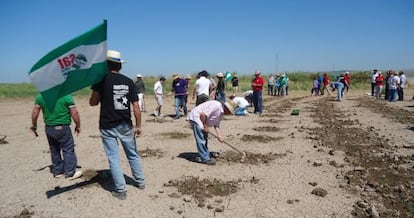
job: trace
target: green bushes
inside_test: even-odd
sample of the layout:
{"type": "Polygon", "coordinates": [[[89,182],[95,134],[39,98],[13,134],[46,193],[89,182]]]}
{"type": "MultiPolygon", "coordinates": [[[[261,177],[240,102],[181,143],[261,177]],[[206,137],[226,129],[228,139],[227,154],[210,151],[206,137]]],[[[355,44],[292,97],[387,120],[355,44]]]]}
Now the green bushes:
{"type": "Polygon", "coordinates": [[[17,84],[0,84],[0,97],[3,98],[7,97],[8,98],[28,97],[35,96],[38,92],[38,91],[34,85],[30,83],[21,83],[17,84]]]}
{"type": "MultiPolygon", "coordinates": [[[[35,86],[31,83],[8,84],[1,84],[0,82],[0,98],[21,98],[30,97],[34,98],[39,92],[35,86]]],[[[86,88],[80,90],[72,94],[75,95],[90,95],[90,87],[86,87],[86,88]]]]}
{"type": "MultiPolygon", "coordinates": [[[[21,83],[19,84],[0,84],[0,97],[4,98],[29,97],[33,97],[39,92],[34,85],[30,83],[21,83]]],[[[302,72],[298,73],[288,73],[289,83],[289,90],[310,90],[312,86],[313,81],[316,77],[318,73],[305,73],[302,72]]],[[[351,89],[366,89],[370,88],[370,71],[364,71],[360,72],[350,72],[351,80],[351,89]]],[[[254,77],[253,73],[246,75],[238,75],[239,81],[239,91],[243,92],[251,89],[251,82],[254,77]]],[[[153,87],[155,82],[158,81],[159,77],[153,76],[143,77],[146,88],[146,94],[153,94],[153,87]]],[[[171,91],[172,78],[166,75],[167,79],[164,84],[164,93],[171,91]]],[[[91,93],[90,87],[87,87],[74,93],[74,95],[87,96],[91,93]]],[[[190,93],[192,92],[196,78],[193,74],[190,83],[190,93]]],[[[269,74],[261,74],[265,82],[264,90],[266,89],[269,74]]],[[[329,74],[331,82],[336,80],[338,73],[329,74]]],[[[226,91],[231,92],[232,88],[231,82],[229,81],[226,86],[226,91]]],[[[133,78],[134,82],[135,78],[133,78]]]]}

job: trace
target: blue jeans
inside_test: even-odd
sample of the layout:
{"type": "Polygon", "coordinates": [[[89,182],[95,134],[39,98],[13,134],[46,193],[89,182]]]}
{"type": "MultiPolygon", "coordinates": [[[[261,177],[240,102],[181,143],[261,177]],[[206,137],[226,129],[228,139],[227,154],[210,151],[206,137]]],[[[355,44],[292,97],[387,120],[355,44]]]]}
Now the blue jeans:
{"type": "Polygon", "coordinates": [[[253,101],[254,109],[254,113],[262,113],[262,92],[261,90],[259,91],[253,91],[253,101]]]}
{"type": "Polygon", "coordinates": [[[396,89],[389,89],[388,97],[388,101],[393,102],[397,100],[398,94],[398,90],[396,89]]]}
{"type": "Polygon", "coordinates": [[[246,111],[247,113],[247,107],[237,107],[234,113],[234,114],[239,116],[243,116],[247,114],[246,111]]]}
{"type": "Polygon", "coordinates": [[[217,95],[216,100],[221,102],[224,103],[226,102],[226,97],[224,92],[222,91],[217,91],[217,95]]]}
{"type": "Polygon", "coordinates": [[[111,129],[100,129],[102,136],[102,140],[109,164],[112,176],[114,181],[115,187],[114,191],[119,192],[126,192],[126,182],[123,173],[120,161],[120,155],[118,143],[117,139],[119,138],[123,147],[125,153],[129,162],[134,182],[138,184],[144,184],[145,182],[141,166],[141,161],[136,145],[136,141],[134,136],[134,132],[132,127],[126,123],[123,123],[111,129]]]}
{"type": "Polygon", "coordinates": [[[183,107],[184,113],[184,115],[187,115],[186,97],[186,96],[182,95],[184,96],[175,96],[175,110],[176,114],[175,118],[178,119],[180,118],[180,107],[183,107]]]}
{"type": "Polygon", "coordinates": [[[280,86],[280,96],[284,96],[285,94],[285,90],[286,86],[285,85],[281,85],[283,86],[280,86]]]}
{"type": "Polygon", "coordinates": [[[208,149],[208,133],[205,132],[196,122],[192,121],[190,121],[193,132],[196,142],[197,149],[201,159],[201,161],[205,162],[210,160],[210,153],[208,149]]]}
{"type": "Polygon", "coordinates": [[[342,90],[343,91],[344,86],[343,85],[339,85],[337,88],[337,99],[338,101],[342,101],[343,94],[342,90]]]}
{"type": "Polygon", "coordinates": [[[65,173],[66,177],[71,177],[75,172],[77,165],[77,159],[76,154],[74,148],[74,142],[70,127],[69,125],[52,126],[46,125],[45,130],[50,148],[52,164],[52,172],[54,176],[65,173]]]}

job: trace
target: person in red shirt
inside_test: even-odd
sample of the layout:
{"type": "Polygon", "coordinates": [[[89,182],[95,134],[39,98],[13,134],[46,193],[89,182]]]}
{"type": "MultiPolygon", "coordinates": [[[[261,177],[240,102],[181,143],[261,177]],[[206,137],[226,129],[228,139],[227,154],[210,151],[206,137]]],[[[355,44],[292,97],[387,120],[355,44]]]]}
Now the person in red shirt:
{"type": "Polygon", "coordinates": [[[350,85],[350,76],[349,72],[346,72],[344,76],[345,84],[345,88],[347,93],[348,93],[350,85]]]}
{"type": "Polygon", "coordinates": [[[263,109],[262,100],[262,92],[264,84],[264,79],[260,76],[260,72],[258,71],[256,71],[254,75],[255,75],[255,77],[252,81],[253,99],[252,99],[254,107],[254,113],[257,114],[262,114],[262,107],[263,109]]]}
{"type": "Polygon", "coordinates": [[[378,75],[375,80],[376,81],[375,88],[375,96],[377,99],[381,97],[381,95],[384,83],[384,77],[381,71],[379,71],[378,75]]]}
{"type": "Polygon", "coordinates": [[[325,91],[329,94],[327,95],[331,95],[331,94],[329,90],[329,86],[330,82],[329,77],[327,73],[324,73],[323,78],[323,82],[322,80],[323,84],[321,94],[324,95],[325,91]]]}

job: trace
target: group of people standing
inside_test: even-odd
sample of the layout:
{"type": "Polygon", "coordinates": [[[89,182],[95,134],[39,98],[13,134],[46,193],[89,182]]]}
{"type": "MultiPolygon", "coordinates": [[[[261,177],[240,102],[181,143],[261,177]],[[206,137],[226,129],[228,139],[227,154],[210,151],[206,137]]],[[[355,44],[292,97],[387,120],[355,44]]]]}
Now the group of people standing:
{"type": "Polygon", "coordinates": [[[404,101],[404,89],[406,85],[406,77],[403,71],[398,72],[391,70],[387,71],[385,77],[382,72],[376,69],[374,69],[371,75],[371,96],[375,96],[378,99],[382,97],[382,93],[385,91],[384,99],[391,102],[400,101],[404,101]],[[385,84],[385,89],[383,88],[385,84]]]}
{"type": "Polygon", "coordinates": [[[269,75],[268,80],[268,95],[275,96],[283,96],[288,95],[289,79],[286,73],[281,73],[283,74],[277,74],[274,76],[273,74],[269,75]]]}

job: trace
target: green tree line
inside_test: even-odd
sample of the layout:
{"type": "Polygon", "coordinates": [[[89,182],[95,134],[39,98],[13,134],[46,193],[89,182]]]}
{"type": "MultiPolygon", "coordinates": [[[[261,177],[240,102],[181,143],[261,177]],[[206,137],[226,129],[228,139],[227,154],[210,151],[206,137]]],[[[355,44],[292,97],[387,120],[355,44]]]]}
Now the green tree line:
{"type": "MultiPolygon", "coordinates": [[[[31,83],[8,84],[0,83],[0,98],[15,98],[34,97],[38,92],[35,86],[31,83]]],[[[312,86],[312,82],[316,77],[318,73],[306,73],[301,72],[297,73],[288,73],[287,75],[289,79],[289,91],[300,90],[310,90],[312,86]]],[[[363,71],[359,72],[350,72],[351,80],[351,89],[366,89],[370,87],[370,71],[363,71]]],[[[238,75],[239,81],[239,90],[243,92],[251,89],[251,82],[255,75],[250,74],[248,75],[238,75]]],[[[153,76],[148,76],[143,78],[146,88],[146,94],[153,95],[153,86],[156,81],[158,81],[159,77],[153,76]]],[[[171,90],[172,81],[172,77],[167,77],[163,87],[165,94],[171,90]]],[[[91,93],[90,87],[87,87],[74,93],[74,95],[87,96],[91,93]]],[[[190,82],[190,89],[192,90],[196,79],[196,75],[192,75],[192,78],[190,82]]],[[[265,81],[265,90],[266,88],[269,74],[261,74],[265,81]]],[[[328,74],[331,82],[335,80],[338,74],[328,74]]],[[[226,87],[228,91],[232,90],[231,82],[228,80],[226,87]]],[[[137,78],[131,78],[135,81],[137,78]]],[[[214,75],[214,79],[217,80],[214,75]]]]}

